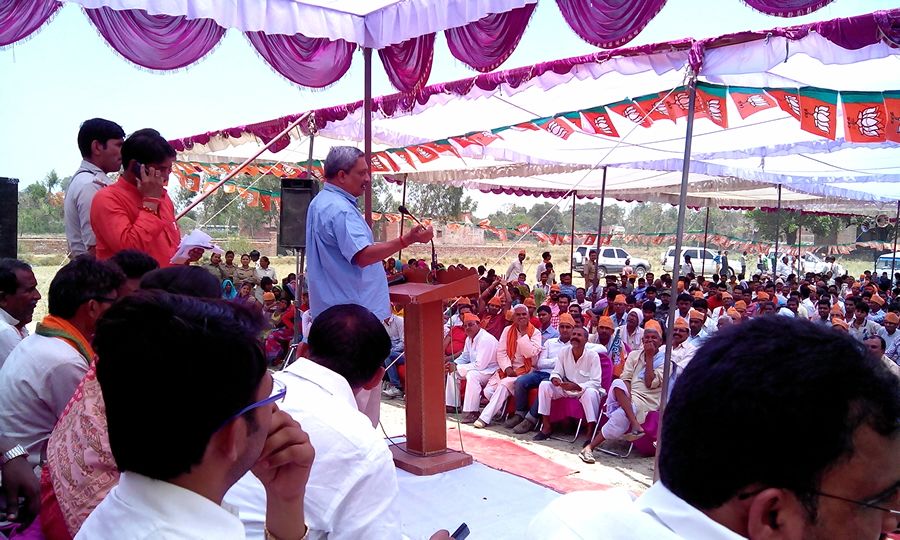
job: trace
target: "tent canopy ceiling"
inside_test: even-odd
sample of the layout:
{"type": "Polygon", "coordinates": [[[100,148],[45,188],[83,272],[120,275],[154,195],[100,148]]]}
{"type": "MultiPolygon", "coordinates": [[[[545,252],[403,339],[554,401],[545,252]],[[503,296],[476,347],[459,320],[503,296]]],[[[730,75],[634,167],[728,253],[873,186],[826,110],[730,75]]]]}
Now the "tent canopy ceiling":
{"type": "MultiPolygon", "coordinates": [[[[603,168],[608,166],[607,195],[624,200],[652,200],[676,202],[684,149],[685,119],[657,121],[645,128],[615,113],[608,116],[619,137],[576,130],[563,139],[544,129],[504,128],[648,94],[673,95],[686,81],[697,49],[687,40],[636,49],[564,60],[427,87],[415,99],[400,94],[375,99],[373,151],[380,152],[442,140],[453,149],[427,161],[386,153],[393,161],[387,173],[404,174],[411,181],[449,183],[487,191],[514,192],[558,197],[573,189],[583,196],[599,195],[603,168]],[[491,129],[499,137],[486,144],[457,145],[452,138],[491,129]]],[[[834,141],[802,129],[799,121],[776,105],[743,119],[732,96],[724,101],[729,125],[725,129],[706,117],[695,121],[689,195],[692,203],[730,207],[776,206],[774,184],[782,184],[784,207],[821,211],[878,213],[891,209],[900,196],[900,146],[897,142],[853,143],[844,136],[855,120],[846,118],[839,104],[835,112],[836,134],[834,141]],[[709,189],[724,178],[732,184],[709,189]]],[[[835,90],[880,92],[899,89],[900,50],[884,38],[848,49],[812,31],[775,35],[773,29],[768,39],[749,39],[745,34],[708,40],[716,46],[703,50],[699,80],[722,85],[793,88],[811,86],[835,90]]],[[[240,162],[299,115],[294,115],[267,122],[215,131],[173,141],[183,160],[240,162]]],[[[363,139],[362,106],[359,102],[314,111],[316,129],[314,156],[322,160],[332,145],[357,143],[363,139]]],[[[309,127],[305,125],[279,144],[281,151],[264,153],[262,159],[299,163],[307,159],[309,127]]],[[[900,9],[857,18],[900,19],[900,9]]]]}

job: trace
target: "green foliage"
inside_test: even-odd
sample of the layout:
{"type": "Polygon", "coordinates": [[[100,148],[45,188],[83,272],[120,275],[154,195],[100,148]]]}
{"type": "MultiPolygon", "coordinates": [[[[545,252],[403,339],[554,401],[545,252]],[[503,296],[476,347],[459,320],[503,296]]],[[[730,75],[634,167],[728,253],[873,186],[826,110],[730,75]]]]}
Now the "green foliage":
{"type": "Polygon", "coordinates": [[[759,210],[753,210],[746,213],[747,217],[752,223],[758,239],[774,242],[777,234],[784,241],[791,244],[796,242],[800,227],[810,230],[815,236],[817,243],[835,243],[839,232],[849,225],[849,219],[840,217],[808,215],[790,211],[780,211],[780,220],[777,212],[767,212],[759,210]],[[776,225],[778,228],[776,235],[776,225]]]}
{"type": "Polygon", "coordinates": [[[463,212],[474,212],[477,208],[477,204],[471,197],[464,195],[464,188],[439,184],[407,183],[407,206],[414,214],[440,220],[456,220],[463,212]]]}
{"type": "Polygon", "coordinates": [[[20,234],[52,234],[64,232],[63,203],[64,198],[63,186],[68,184],[69,178],[61,179],[53,169],[41,180],[25,187],[18,195],[18,230],[20,234]]]}
{"type": "MultiPolygon", "coordinates": [[[[250,206],[250,202],[235,192],[227,193],[222,187],[191,211],[179,224],[183,231],[188,231],[199,226],[214,236],[228,234],[252,237],[267,227],[277,227],[279,214],[277,206],[273,203],[267,212],[261,202],[256,206],[250,206]]],[[[177,209],[184,209],[198,194],[183,187],[170,185],[169,192],[177,209]]],[[[252,187],[276,193],[280,193],[280,179],[267,175],[254,182],[252,187]]],[[[252,181],[248,181],[246,177],[238,176],[235,180],[242,185],[250,185],[252,181]]]]}

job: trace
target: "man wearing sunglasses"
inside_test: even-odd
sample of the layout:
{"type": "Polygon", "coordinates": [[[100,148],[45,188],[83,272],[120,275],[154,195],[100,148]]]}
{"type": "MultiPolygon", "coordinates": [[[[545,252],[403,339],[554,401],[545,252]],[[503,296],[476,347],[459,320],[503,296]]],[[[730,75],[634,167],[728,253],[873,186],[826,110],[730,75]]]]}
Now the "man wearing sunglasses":
{"type": "Polygon", "coordinates": [[[115,265],[97,260],[91,255],[83,255],[70,262],[59,270],[49,286],[49,314],[37,325],[35,333],[22,340],[12,351],[0,371],[0,433],[23,447],[32,466],[40,464],[41,454],[53,428],[82,378],[88,370],[94,356],[91,344],[97,321],[116,299],[119,287],[124,283],[125,277],[115,265]]]}
{"type": "Polygon", "coordinates": [[[663,417],[658,460],[660,480],[634,502],[618,494],[573,493],[557,499],[532,522],[528,538],[551,538],[556,531],[603,539],[689,539],[878,540],[899,527],[900,509],[900,382],[853,337],[803,320],[765,316],[718,332],[703,344],[679,378],[663,417]]]}
{"type": "Polygon", "coordinates": [[[221,506],[226,490],[251,469],[266,488],[266,537],[281,540],[297,540],[307,537],[302,499],[315,453],[304,430],[275,404],[285,398],[287,388],[275,381],[266,369],[266,357],[257,337],[265,322],[257,314],[231,303],[180,296],[160,291],[139,291],[110,308],[98,325],[95,343],[98,355],[97,376],[105,403],[110,447],[121,475],[118,483],[86,519],[75,538],[80,540],[115,538],[158,538],[244,540],[246,531],[238,517],[221,506]]]}

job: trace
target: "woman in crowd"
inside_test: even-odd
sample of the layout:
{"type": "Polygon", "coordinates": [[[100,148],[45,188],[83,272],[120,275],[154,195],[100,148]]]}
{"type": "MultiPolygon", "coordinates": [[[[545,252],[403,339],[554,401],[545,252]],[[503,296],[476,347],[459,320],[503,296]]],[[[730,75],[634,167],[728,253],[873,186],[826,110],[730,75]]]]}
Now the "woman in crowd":
{"type": "Polygon", "coordinates": [[[251,267],[250,264],[251,260],[249,254],[243,254],[241,257],[241,266],[237,267],[235,271],[235,282],[244,283],[249,283],[251,288],[259,283],[259,279],[257,278],[255,268],[251,267]]]}

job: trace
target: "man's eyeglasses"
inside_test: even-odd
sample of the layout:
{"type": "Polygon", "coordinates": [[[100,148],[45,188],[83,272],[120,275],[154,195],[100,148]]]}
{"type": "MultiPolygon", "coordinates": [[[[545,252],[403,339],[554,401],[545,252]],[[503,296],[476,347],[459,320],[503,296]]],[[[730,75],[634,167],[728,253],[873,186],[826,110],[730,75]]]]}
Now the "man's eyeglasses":
{"type": "Polygon", "coordinates": [[[285,384],[277,379],[273,378],[272,381],[273,383],[272,390],[269,397],[251,404],[245,407],[227,419],[219,428],[220,429],[232,421],[248,412],[260,407],[283,401],[286,395],[287,389],[285,384]]]}
{"type": "MultiPolygon", "coordinates": [[[[895,507],[900,506],[898,502],[898,494],[900,494],[900,486],[896,485],[888,490],[868,500],[861,501],[828,493],[819,491],[812,491],[811,493],[818,496],[829,498],[885,512],[895,516],[900,516],[900,509],[893,509],[886,506],[892,503],[895,507]]],[[[736,497],[740,500],[745,500],[753,497],[757,495],[767,488],[740,494],[736,497]]]]}

